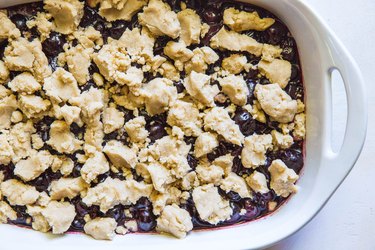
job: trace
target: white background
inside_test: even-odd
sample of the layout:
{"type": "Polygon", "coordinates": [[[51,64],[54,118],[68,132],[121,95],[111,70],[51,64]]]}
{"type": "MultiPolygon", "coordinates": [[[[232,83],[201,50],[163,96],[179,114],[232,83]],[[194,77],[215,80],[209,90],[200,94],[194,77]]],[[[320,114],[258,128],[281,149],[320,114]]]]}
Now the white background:
{"type": "MultiPolygon", "coordinates": [[[[329,25],[342,41],[351,53],[361,68],[367,87],[369,110],[369,118],[367,140],[362,154],[353,170],[322,211],[304,228],[294,235],[276,245],[268,250],[301,250],[334,250],[338,249],[343,250],[349,249],[358,250],[375,250],[375,128],[375,23],[375,0],[304,0],[312,6],[329,25]]],[[[335,92],[337,112],[335,117],[337,122],[337,133],[343,135],[345,115],[343,92],[342,88],[335,88],[335,92]]],[[[337,134],[334,138],[336,144],[339,140],[337,134]]]]}

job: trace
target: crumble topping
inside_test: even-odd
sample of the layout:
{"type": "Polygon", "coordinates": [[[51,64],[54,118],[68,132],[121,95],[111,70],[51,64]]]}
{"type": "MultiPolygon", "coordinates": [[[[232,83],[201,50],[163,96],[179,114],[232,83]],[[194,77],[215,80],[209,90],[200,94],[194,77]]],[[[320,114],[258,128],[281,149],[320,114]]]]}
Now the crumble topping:
{"type": "Polygon", "coordinates": [[[27,212],[32,218],[32,227],[35,231],[36,230],[43,232],[48,232],[51,228],[51,227],[46,219],[42,214],[42,207],[38,206],[32,206],[28,205],[27,208],[27,212]]]}
{"type": "Polygon", "coordinates": [[[187,45],[182,41],[178,42],[175,42],[171,41],[169,42],[168,42],[164,49],[164,53],[170,58],[175,61],[175,66],[181,70],[182,70],[181,66],[186,62],[192,58],[194,54],[190,49],[186,48],[187,45]]]}
{"type": "Polygon", "coordinates": [[[305,123],[306,119],[306,115],[303,113],[299,113],[301,114],[297,114],[294,119],[294,123],[295,127],[294,126],[293,134],[296,138],[300,139],[304,139],[305,138],[306,130],[305,123]]]}
{"type": "Polygon", "coordinates": [[[135,92],[137,91],[137,90],[141,85],[144,78],[144,74],[142,70],[135,67],[129,67],[127,70],[125,75],[121,76],[121,84],[124,84],[128,86],[135,92]]]}
{"type": "Polygon", "coordinates": [[[112,140],[107,143],[103,149],[103,151],[107,156],[110,160],[113,165],[119,169],[132,168],[134,168],[137,162],[137,156],[133,149],[130,148],[118,141],[112,140]]]}
{"type": "Polygon", "coordinates": [[[291,76],[291,71],[292,71],[290,62],[285,60],[275,59],[271,62],[268,62],[264,60],[261,60],[258,65],[259,71],[260,69],[261,74],[265,75],[272,83],[276,83],[280,85],[281,88],[285,88],[289,81],[291,76]]]}
{"type": "Polygon", "coordinates": [[[24,160],[21,160],[15,165],[14,174],[18,176],[23,180],[25,181],[29,181],[34,179],[44,172],[46,169],[50,167],[53,161],[53,158],[51,154],[47,151],[40,151],[34,155],[32,155],[28,158],[24,160]]]}
{"type": "Polygon", "coordinates": [[[83,15],[83,11],[84,3],[77,0],[66,0],[62,1],[58,0],[44,0],[44,6],[45,10],[49,12],[52,15],[55,26],[55,30],[63,34],[69,34],[73,32],[77,27],[83,15]]]}
{"type": "Polygon", "coordinates": [[[193,96],[192,97],[203,105],[211,107],[212,106],[214,106],[214,98],[220,91],[217,85],[210,85],[210,78],[209,76],[202,73],[198,73],[194,71],[192,71],[186,79],[185,77],[184,83],[183,83],[189,95],[193,96]]]}
{"type": "Polygon", "coordinates": [[[85,233],[89,235],[98,240],[112,240],[115,235],[115,230],[117,226],[115,219],[111,218],[96,218],[94,219],[89,221],[85,224],[84,229],[85,233]]]}
{"type": "Polygon", "coordinates": [[[216,158],[212,163],[213,164],[220,167],[224,170],[224,176],[228,177],[227,176],[232,172],[233,160],[234,158],[231,154],[227,154],[216,158]]]}
{"type": "Polygon", "coordinates": [[[50,77],[46,78],[43,85],[43,88],[46,94],[53,100],[58,103],[65,102],[71,99],[71,98],[79,96],[80,92],[76,80],[72,74],[62,68],[57,68],[50,77]]]}
{"type": "Polygon", "coordinates": [[[253,12],[239,11],[237,7],[218,10],[215,5],[210,9],[203,5],[194,10],[192,3],[157,0],[89,0],[85,2],[75,0],[47,0],[39,5],[29,17],[15,7],[6,12],[0,12],[0,37],[2,50],[0,63],[0,223],[23,224],[39,231],[59,234],[69,231],[83,231],[96,239],[111,240],[115,234],[125,234],[138,231],[145,232],[154,230],[183,239],[194,227],[206,228],[252,220],[274,210],[291,194],[297,191],[296,181],[303,164],[303,143],[306,120],[302,79],[296,46],[287,28],[275,17],[255,7],[253,12]],[[289,161],[285,157],[297,160],[289,161]]]}
{"type": "Polygon", "coordinates": [[[240,11],[234,8],[229,8],[224,11],[223,21],[224,19],[224,24],[231,28],[233,30],[237,32],[240,32],[248,30],[252,30],[263,31],[269,28],[276,21],[272,18],[260,18],[259,14],[256,12],[252,12],[240,11]]]}
{"type": "Polygon", "coordinates": [[[52,171],[55,172],[60,171],[60,173],[64,176],[68,176],[72,172],[74,167],[74,163],[72,159],[62,156],[55,156],[54,159],[53,163],[51,167],[52,171]]]}
{"type": "Polygon", "coordinates": [[[245,68],[246,63],[247,64],[247,57],[240,54],[233,54],[223,59],[222,64],[223,69],[227,71],[232,74],[238,74],[242,72],[245,68]]]}
{"type": "Polygon", "coordinates": [[[108,134],[113,132],[116,130],[120,129],[124,124],[124,114],[115,108],[109,107],[111,108],[106,108],[103,112],[102,118],[104,129],[104,133],[108,134]]]}
{"type": "Polygon", "coordinates": [[[44,145],[44,142],[41,137],[37,134],[33,134],[31,137],[32,145],[33,148],[37,150],[41,149],[44,145]]]}
{"type": "Polygon", "coordinates": [[[13,163],[17,163],[20,159],[25,158],[31,155],[34,151],[32,150],[31,143],[31,135],[36,132],[35,127],[34,129],[33,124],[30,120],[24,123],[18,123],[13,126],[10,130],[8,136],[7,134],[7,139],[9,143],[12,147],[14,153],[12,156],[12,161],[13,163]]]}
{"type": "Polygon", "coordinates": [[[49,100],[45,100],[41,97],[34,95],[23,95],[19,97],[18,104],[21,111],[25,114],[27,118],[43,116],[45,112],[50,108],[51,103],[49,100]]]}
{"type": "Polygon", "coordinates": [[[30,29],[34,27],[36,27],[41,36],[40,35],[40,40],[43,41],[47,38],[49,38],[50,34],[54,27],[52,22],[50,22],[50,20],[52,17],[52,15],[47,13],[38,12],[35,18],[26,22],[27,25],[30,29]]]}
{"type": "Polygon", "coordinates": [[[252,197],[252,196],[248,187],[244,179],[240,176],[234,173],[230,173],[226,178],[221,181],[220,188],[228,192],[231,191],[233,191],[237,193],[243,198],[245,198],[252,197]]]}
{"type": "Polygon", "coordinates": [[[247,100],[247,96],[249,95],[249,91],[245,81],[242,76],[229,75],[229,76],[222,78],[218,79],[219,83],[222,88],[222,91],[229,97],[232,102],[233,103],[239,106],[243,106],[246,104],[247,100]]]}
{"type": "Polygon", "coordinates": [[[82,122],[80,117],[81,109],[78,107],[65,105],[60,108],[60,113],[62,117],[68,125],[70,125],[74,122],[78,124],[81,124],[82,122]]]}
{"type": "Polygon", "coordinates": [[[23,94],[32,94],[35,92],[40,90],[41,86],[31,73],[27,72],[23,72],[15,77],[13,80],[8,83],[8,87],[14,92],[17,92],[23,94]]]}
{"type": "Polygon", "coordinates": [[[69,70],[80,85],[82,85],[86,83],[89,79],[89,67],[91,63],[91,59],[90,55],[94,52],[91,48],[86,48],[86,49],[82,46],[81,45],[77,45],[76,47],[71,48],[65,52],[65,59],[69,70]]]}
{"type": "Polygon", "coordinates": [[[140,151],[140,161],[158,161],[163,164],[169,165],[171,167],[176,167],[175,164],[180,163],[177,167],[181,170],[189,167],[186,158],[190,150],[191,145],[187,145],[184,141],[179,138],[177,138],[172,135],[167,135],[169,136],[165,136],[158,140],[156,140],[154,144],[145,149],[140,151]],[[147,155],[150,157],[142,157],[142,153],[147,155]]]}
{"type": "Polygon", "coordinates": [[[119,0],[121,1],[115,0],[88,0],[89,4],[93,7],[100,3],[99,14],[103,17],[108,21],[123,20],[130,21],[135,13],[139,11],[143,6],[147,4],[148,0],[119,0]]]}
{"type": "Polygon", "coordinates": [[[30,71],[39,82],[42,82],[44,78],[51,75],[51,69],[48,64],[48,60],[43,51],[42,50],[42,46],[39,40],[35,39],[31,42],[27,41],[27,39],[22,37],[11,41],[5,49],[4,56],[4,61],[6,66],[8,70],[17,71],[30,71]]]}
{"type": "Polygon", "coordinates": [[[207,184],[212,183],[216,185],[219,185],[224,175],[224,169],[219,166],[212,164],[213,165],[199,164],[196,168],[197,177],[201,184],[207,184]]]}
{"type": "Polygon", "coordinates": [[[5,223],[9,220],[16,220],[17,218],[17,213],[12,209],[10,205],[9,205],[5,202],[4,201],[0,201],[0,223],[5,223]]]}
{"type": "Polygon", "coordinates": [[[256,192],[264,194],[269,192],[269,189],[267,184],[267,180],[264,174],[261,173],[257,171],[254,171],[251,175],[246,178],[246,182],[249,186],[250,188],[256,192]]]}
{"type": "Polygon", "coordinates": [[[127,133],[132,141],[137,142],[145,142],[149,134],[149,133],[145,128],[146,122],[144,116],[140,116],[128,121],[125,125],[125,130],[126,128],[127,133]]]}
{"type": "MultiPolygon", "coordinates": [[[[9,71],[4,62],[5,61],[0,60],[0,84],[2,84],[6,82],[8,80],[10,72],[9,71]]],[[[3,86],[0,85],[2,88],[3,86]]]]}
{"type": "Polygon", "coordinates": [[[197,138],[195,143],[194,152],[196,157],[198,158],[212,152],[214,148],[216,148],[219,144],[217,137],[215,134],[208,132],[204,132],[206,133],[201,133],[197,138]]]}
{"type": "Polygon", "coordinates": [[[101,150],[104,136],[103,126],[102,123],[96,123],[98,124],[91,125],[87,128],[85,133],[84,135],[85,147],[90,147],[90,145],[93,149],[94,150],[101,150]]]}
{"type": "Polygon", "coordinates": [[[15,124],[16,123],[18,123],[22,121],[23,119],[23,114],[19,111],[15,110],[17,111],[13,111],[11,117],[11,122],[15,124]]]}
{"type": "Polygon", "coordinates": [[[233,211],[230,206],[229,201],[225,200],[220,196],[218,192],[218,188],[213,186],[213,184],[208,184],[206,185],[200,186],[194,189],[192,195],[194,201],[198,212],[201,219],[210,223],[211,224],[216,224],[222,221],[229,219],[233,211]]]}
{"type": "Polygon", "coordinates": [[[185,210],[178,207],[178,206],[174,204],[172,205],[166,206],[163,210],[162,214],[160,216],[157,220],[157,231],[162,232],[169,233],[179,238],[183,238],[186,237],[187,232],[191,231],[193,227],[189,213],[185,210]]]}
{"type": "Polygon", "coordinates": [[[180,74],[178,70],[172,63],[169,62],[165,62],[161,64],[161,65],[157,70],[157,72],[161,74],[164,77],[170,80],[174,81],[178,81],[180,78],[180,74]]]}
{"type": "MultiPolygon", "coordinates": [[[[5,180],[4,171],[0,171],[0,184],[5,180]]],[[[0,188],[0,199],[2,199],[3,198],[1,192],[1,186],[0,188]]]]}
{"type": "Polygon", "coordinates": [[[128,232],[129,234],[129,230],[124,226],[117,226],[115,230],[116,234],[123,235],[127,234],[128,232]]]}
{"type": "Polygon", "coordinates": [[[254,119],[262,123],[266,123],[267,119],[267,118],[259,102],[260,101],[254,100],[254,104],[252,106],[248,105],[247,104],[244,108],[252,115],[254,119]]]}
{"type": "Polygon", "coordinates": [[[145,28],[141,29],[137,28],[135,28],[131,30],[127,29],[125,31],[119,40],[121,44],[121,45],[125,47],[127,52],[132,56],[142,56],[148,59],[150,59],[154,58],[153,47],[154,47],[155,39],[145,28]]]}
{"type": "Polygon", "coordinates": [[[4,86],[2,85],[0,85],[0,100],[5,98],[9,96],[9,94],[10,96],[12,92],[4,86]]]}
{"type": "Polygon", "coordinates": [[[92,158],[87,159],[80,172],[83,179],[88,183],[89,183],[94,180],[97,176],[106,172],[109,170],[109,164],[104,154],[100,152],[95,152],[92,158]]]}
{"type": "Polygon", "coordinates": [[[126,84],[121,80],[130,65],[130,59],[126,52],[125,48],[119,45],[121,44],[113,42],[114,43],[104,45],[99,52],[93,55],[93,59],[95,63],[106,80],[111,82],[116,81],[121,84],[126,84]]]}
{"type": "Polygon", "coordinates": [[[254,39],[246,35],[237,33],[237,32],[227,30],[223,27],[211,40],[210,44],[212,48],[226,49],[232,51],[239,51],[248,52],[256,56],[260,56],[262,54],[263,44],[259,43],[254,39]]]}
{"type": "Polygon", "coordinates": [[[191,103],[177,100],[174,104],[170,109],[168,114],[167,121],[170,126],[177,126],[183,131],[186,136],[197,136],[201,134],[202,130],[201,131],[202,123],[199,110],[193,103],[191,103]]]}
{"type": "Polygon", "coordinates": [[[205,36],[209,33],[210,27],[210,25],[206,23],[204,23],[201,25],[201,29],[200,36],[202,38],[207,37],[205,36]]]}
{"type": "Polygon", "coordinates": [[[143,12],[137,15],[140,23],[140,24],[146,27],[156,36],[166,35],[174,39],[178,37],[180,34],[181,29],[180,24],[178,20],[177,15],[174,11],[172,11],[169,5],[160,0],[150,0],[147,6],[143,8],[143,12]]]}
{"type": "Polygon", "coordinates": [[[276,194],[282,196],[282,197],[286,197],[293,193],[297,192],[297,188],[294,184],[298,178],[299,177],[295,172],[294,170],[287,167],[283,161],[279,160],[274,160],[271,164],[269,168],[269,170],[271,174],[271,178],[270,187],[274,190],[276,194]]]}
{"type": "Polygon", "coordinates": [[[5,181],[0,184],[1,190],[2,195],[6,197],[10,205],[27,205],[35,203],[39,197],[40,193],[37,191],[35,187],[22,183],[22,182],[15,179],[12,179],[5,181]]]}
{"type": "Polygon", "coordinates": [[[100,114],[104,107],[104,97],[105,99],[104,93],[102,90],[95,88],[91,88],[87,91],[85,91],[76,97],[74,97],[68,101],[73,105],[78,106],[81,110],[81,116],[84,122],[88,125],[90,129],[95,129],[92,127],[97,127],[102,125],[98,125],[100,118],[100,114]]]}
{"type": "Polygon", "coordinates": [[[185,69],[186,73],[190,73],[193,71],[200,73],[205,73],[205,72],[208,68],[209,65],[214,63],[219,60],[219,57],[216,52],[209,47],[205,46],[206,47],[196,48],[194,49],[192,58],[185,64],[185,69]]]}
{"type": "MultiPolygon", "coordinates": [[[[263,45],[262,56],[262,60],[266,62],[271,62],[276,58],[282,57],[281,56],[283,50],[278,46],[277,46],[266,44],[263,45]]],[[[275,75],[272,75],[276,78],[278,78],[275,73],[275,75]]],[[[288,69],[287,66],[284,65],[285,68],[288,69]]],[[[288,72],[287,69],[286,72],[288,72]]],[[[289,76],[290,78],[290,75],[289,76]]]]}
{"type": "Polygon", "coordinates": [[[273,145],[272,144],[272,136],[268,134],[266,135],[259,135],[255,134],[245,138],[244,143],[244,147],[242,151],[241,156],[242,164],[243,164],[245,168],[256,168],[261,165],[264,165],[266,160],[266,152],[271,149],[272,149],[273,145]]]}
{"type": "Polygon", "coordinates": [[[273,145],[277,148],[286,149],[292,146],[293,142],[293,137],[288,134],[285,135],[275,130],[274,129],[271,133],[273,142],[273,145]]]}
{"type": "Polygon", "coordinates": [[[21,34],[19,30],[14,23],[10,20],[6,14],[7,13],[0,12],[0,40],[8,39],[10,38],[15,39],[20,37],[21,35],[21,34]]]}
{"type": "Polygon", "coordinates": [[[87,194],[83,199],[83,202],[89,206],[94,205],[100,206],[100,211],[105,212],[114,207],[115,205],[122,204],[126,205],[133,204],[141,197],[149,197],[151,193],[152,189],[152,185],[142,182],[138,182],[134,180],[130,180],[122,181],[108,177],[104,182],[98,184],[97,186],[89,188],[87,194]]]}
{"type": "Polygon", "coordinates": [[[177,13],[177,17],[180,23],[181,29],[180,39],[188,46],[192,45],[190,44],[195,44],[200,42],[201,26],[201,20],[198,14],[194,10],[190,9],[185,9],[177,13]]]}
{"type": "Polygon", "coordinates": [[[303,113],[305,110],[305,104],[300,100],[302,99],[297,99],[297,114],[303,113]]]}
{"type": "Polygon", "coordinates": [[[61,153],[65,153],[70,154],[80,149],[83,142],[80,140],[75,138],[74,134],[70,131],[70,127],[66,122],[62,121],[56,121],[51,124],[50,131],[50,138],[46,143],[56,150],[61,153]]]}
{"type": "Polygon", "coordinates": [[[51,182],[50,189],[50,193],[51,199],[56,200],[60,200],[64,198],[72,199],[75,197],[88,187],[87,183],[81,178],[79,177],[77,178],[62,178],[51,182]]]}
{"type": "Polygon", "coordinates": [[[238,126],[230,117],[227,111],[223,108],[215,107],[205,114],[204,119],[204,128],[213,131],[217,132],[219,135],[223,136],[225,140],[232,143],[236,145],[240,145],[244,142],[244,137],[240,130],[238,126]]]}
{"type": "Polygon", "coordinates": [[[174,204],[180,204],[182,200],[186,200],[186,197],[183,196],[187,193],[184,193],[178,189],[178,188],[170,186],[166,188],[166,192],[162,193],[161,193],[157,191],[152,192],[150,199],[153,205],[153,213],[156,215],[160,215],[160,214],[166,206],[174,204]]]}
{"type": "Polygon", "coordinates": [[[124,225],[127,230],[131,232],[136,232],[138,230],[138,226],[135,220],[130,220],[126,222],[125,221],[124,225]]]}
{"type": "Polygon", "coordinates": [[[100,74],[95,72],[92,76],[93,80],[96,85],[96,86],[100,87],[104,85],[104,79],[100,74]]]}
{"type": "Polygon", "coordinates": [[[197,176],[196,171],[195,173],[194,171],[187,174],[182,178],[181,182],[181,186],[182,190],[190,190],[194,188],[199,186],[200,184],[200,183],[197,176]]]}
{"type": "Polygon", "coordinates": [[[9,129],[11,124],[11,119],[13,112],[17,109],[18,105],[16,98],[14,95],[10,95],[0,99],[0,129],[9,129]]]}
{"type": "Polygon", "coordinates": [[[292,121],[297,111],[297,101],[292,99],[285,91],[283,91],[279,84],[274,84],[262,85],[258,84],[255,88],[255,94],[263,110],[272,118],[277,121],[281,123],[287,123],[292,121]]]}
{"type": "Polygon", "coordinates": [[[155,78],[143,87],[143,96],[145,100],[145,104],[146,110],[150,115],[155,115],[160,114],[167,110],[176,98],[177,94],[176,90],[173,86],[173,82],[165,78],[155,78]]]}
{"type": "Polygon", "coordinates": [[[76,215],[75,209],[73,205],[72,205],[68,202],[63,202],[51,201],[46,207],[41,209],[41,215],[45,217],[45,219],[48,223],[52,229],[52,233],[55,234],[61,234],[67,231],[68,230],[76,215]]]}
{"type": "Polygon", "coordinates": [[[163,193],[167,190],[165,190],[166,186],[174,181],[167,168],[162,165],[158,163],[155,162],[148,165],[147,168],[155,190],[159,191],[159,192],[163,193]]]}
{"type": "Polygon", "coordinates": [[[73,35],[84,48],[93,48],[97,46],[102,46],[103,44],[103,39],[101,33],[93,28],[94,27],[88,26],[90,27],[84,28],[85,29],[80,28],[76,31],[73,32],[73,35]]]}
{"type": "Polygon", "coordinates": [[[0,134],[0,164],[5,165],[9,164],[11,162],[13,154],[14,154],[13,150],[7,139],[7,138],[6,134],[0,134]]]}

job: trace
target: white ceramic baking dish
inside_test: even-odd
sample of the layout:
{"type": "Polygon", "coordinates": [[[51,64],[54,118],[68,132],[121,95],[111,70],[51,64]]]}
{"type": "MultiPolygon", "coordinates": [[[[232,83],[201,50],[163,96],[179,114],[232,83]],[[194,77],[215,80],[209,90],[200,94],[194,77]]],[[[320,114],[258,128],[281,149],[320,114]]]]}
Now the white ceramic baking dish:
{"type": "MultiPolygon", "coordinates": [[[[337,38],[322,20],[307,4],[300,0],[248,0],[245,1],[266,8],[280,17],[287,25],[296,39],[301,59],[306,89],[307,123],[306,156],[303,174],[298,183],[300,191],[295,195],[275,213],[265,218],[250,223],[219,230],[195,232],[189,234],[188,238],[181,240],[165,236],[153,235],[135,235],[118,236],[111,242],[96,241],[84,235],[79,234],[60,236],[54,236],[7,225],[0,225],[0,249],[68,249],[72,250],[79,249],[167,249],[246,249],[262,248],[275,243],[289,236],[298,230],[311,220],[325,204],[353,167],[361,151],[365,139],[367,120],[367,113],[365,87],[359,70],[353,59],[337,38]],[[332,110],[331,74],[334,68],[340,71],[343,78],[346,91],[348,106],[347,126],[343,143],[340,151],[336,153],[331,148],[332,110]]],[[[20,2],[13,0],[0,0],[0,7],[20,2]]]]}

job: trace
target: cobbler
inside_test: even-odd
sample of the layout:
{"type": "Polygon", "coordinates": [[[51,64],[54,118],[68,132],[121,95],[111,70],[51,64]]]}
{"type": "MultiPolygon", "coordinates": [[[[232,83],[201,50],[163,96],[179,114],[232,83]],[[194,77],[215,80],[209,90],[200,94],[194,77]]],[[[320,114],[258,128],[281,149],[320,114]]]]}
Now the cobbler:
{"type": "Polygon", "coordinates": [[[303,165],[303,153],[305,132],[304,93],[301,70],[296,43],[288,29],[274,14],[255,6],[232,1],[166,0],[47,0],[41,2],[15,6],[0,12],[0,221],[56,234],[74,231],[83,232],[97,239],[112,239],[115,234],[156,231],[182,238],[193,229],[220,227],[250,221],[273,212],[292,194],[298,191],[296,183],[303,165]]]}

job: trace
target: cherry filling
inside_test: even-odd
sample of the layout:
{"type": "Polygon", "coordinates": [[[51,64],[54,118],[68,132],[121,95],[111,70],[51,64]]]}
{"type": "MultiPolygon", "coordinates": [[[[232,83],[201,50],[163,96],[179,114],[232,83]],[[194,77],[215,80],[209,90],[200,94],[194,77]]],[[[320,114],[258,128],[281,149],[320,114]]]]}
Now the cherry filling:
{"type": "MultiPolygon", "coordinates": [[[[292,62],[292,73],[290,81],[284,90],[294,99],[304,99],[304,90],[296,43],[286,26],[270,12],[252,5],[226,0],[185,0],[186,7],[196,10],[203,21],[209,25],[209,31],[201,40],[200,46],[209,45],[211,39],[223,26],[223,13],[226,8],[233,7],[247,11],[257,11],[261,17],[273,17],[276,21],[267,31],[248,31],[243,33],[260,42],[279,46],[282,50],[282,59],[292,62]]],[[[285,198],[279,197],[272,191],[264,194],[254,193],[253,198],[242,198],[238,193],[225,191],[220,189],[220,195],[230,202],[233,213],[230,219],[217,225],[211,225],[200,218],[192,199],[188,199],[186,203],[181,204],[191,215],[195,229],[216,227],[254,220],[273,211],[284,202],[285,198]]],[[[138,200],[136,204],[131,206],[118,205],[103,214],[97,206],[87,207],[79,196],[69,201],[74,205],[77,215],[68,231],[83,231],[85,223],[85,216],[90,215],[91,218],[102,217],[110,217],[115,219],[119,226],[130,220],[136,220],[139,232],[146,232],[153,231],[156,226],[156,217],[154,213],[152,204],[148,198],[144,197],[138,200]]],[[[127,28],[140,27],[136,14],[131,21],[117,21],[110,23],[100,16],[97,9],[85,5],[83,17],[79,25],[81,28],[92,26],[101,33],[105,42],[110,37],[118,40],[127,28]]],[[[268,168],[272,160],[280,159],[298,174],[303,166],[303,141],[295,141],[293,145],[289,148],[268,153],[266,162],[263,166],[257,167],[257,171],[263,173],[269,182],[270,176],[268,168]]],[[[265,134],[275,130],[281,131],[278,123],[267,119],[266,123],[262,123],[254,119],[248,110],[238,107],[232,118],[239,127],[243,135],[248,136],[255,134],[265,134]]],[[[242,151],[242,147],[221,140],[216,148],[206,156],[211,163],[218,157],[228,154],[234,156],[232,171],[240,175],[250,174],[255,170],[246,168],[242,165],[240,157],[242,151]]],[[[29,30],[26,24],[29,19],[39,11],[43,11],[42,3],[32,3],[9,8],[8,14],[10,18],[21,32],[31,32],[34,37],[38,35],[36,30],[29,30]]],[[[145,117],[147,129],[151,143],[167,135],[167,113],[151,117],[145,110],[140,110],[140,114],[145,117]]],[[[42,44],[43,50],[46,55],[53,70],[57,68],[57,58],[67,40],[65,35],[52,31],[49,37],[42,44]]],[[[249,91],[246,104],[253,105],[254,99],[253,92],[256,84],[268,84],[269,80],[260,76],[258,70],[251,69],[244,75],[249,91]]],[[[35,186],[38,191],[47,192],[51,181],[61,178],[62,174],[49,169],[28,184],[35,186]]],[[[45,117],[33,125],[44,142],[49,141],[49,132],[50,126],[55,119],[51,117],[45,117]]],[[[9,223],[31,227],[31,217],[27,215],[25,206],[11,206],[17,213],[17,219],[9,223]]],[[[104,145],[111,140],[118,140],[126,144],[128,140],[128,136],[122,128],[104,136],[104,145]]],[[[170,38],[164,36],[157,38],[154,49],[154,55],[164,55],[163,49],[170,38]]],[[[5,180],[19,178],[13,174],[14,164],[0,165],[5,180]]],[[[77,153],[68,157],[74,161],[74,167],[70,177],[79,177],[82,164],[77,161],[77,153]]],[[[220,58],[218,62],[209,66],[208,72],[213,73],[215,66],[220,66],[223,59],[230,54],[226,51],[216,50],[220,58]]],[[[123,180],[122,172],[116,173],[110,171],[98,176],[98,183],[102,182],[109,176],[123,180]]],[[[198,161],[191,150],[187,157],[187,162],[193,171],[197,167],[198,161]]],[[[85,127],[72,123],[71,132],[81,138],[85,131],[85,127]]],[[[174,11],[181,11],[181,0],[166,0],[174,11]]],[[[226,107],[230,105],[229,99],[223,96],[215,100],[216,105],[226,107]]],[[[124,113],[126,122],[134,117],[131,111],[119,106],[120,111],[124,113]]],[[[174,82],[177,92],[182,93],[185,89],[182,80],[174,82]]],[[[80,87],[82,91],[88,90],[96,84],[90,79],[86,85],[80,87]]],[[[196,137],[185,137],[186,143],[191,145],[193,151],[196,137]]],[[[257,64],[261,59],[245,53],[252,64],[257,64]]],[[[1,41],[0,46],[0,56],[3,57],[4,50],[7,45],[7,41],[1,41]]],[[[89,69],[91,74],[99,72],[93,61],[89,69]]],[[[45,144],[42,149],[57,154],[52,148],[45,144]]],[[[133,170],[134,179],[139,180],[143,179],[133,170]]],[[[146,75],[147,81],[159,76],[146,75]]],[[[16,72],[11,72],[11,79],[15,76],[16,72]]],[[[182,71],[181,76],[186,74],[182,71]]]]}

